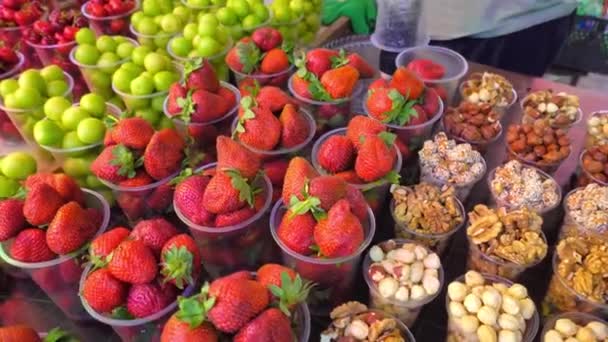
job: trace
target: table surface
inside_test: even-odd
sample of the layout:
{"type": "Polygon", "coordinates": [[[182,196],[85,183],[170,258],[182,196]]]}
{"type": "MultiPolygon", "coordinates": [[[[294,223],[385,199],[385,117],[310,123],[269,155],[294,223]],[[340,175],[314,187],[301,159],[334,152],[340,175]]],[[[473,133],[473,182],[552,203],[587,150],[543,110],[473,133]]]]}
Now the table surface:
{"type": "MultiPolygon", "coordinates": [[[[39,331],[45,331],[56,326],[61,326],[73,332],[84,341],[118,341],[117,337],[108,326],[97,323],[77,323],[69,321],[29,279],[15,279],[7,273],[0,271],[0,320],[3,324],[26,323],[30,324],[39,331]]],[[[578,95],[585,118],[568,132],[573,142],[571,155],[561,166],[555,176],[565,193],[571,189],[571,178],[576,171],[579,153],[583,149],[586,119],[592,112],[608,108],[608,99],[598,92],[580,89],[546,80],[494,69],[486,66],[471,63],[469,72],[490,71],[504,74],[512,83],[521,99],[529,90],[548,89],[567,92],[578,95]]],[[[418,341],[441,341],[445,339],[446,314],[444,306],[445,287],[436,299],[424,308],[412,330],[418,341]]],[[[465,271],[467,247],[463,229],[456,234],[444,256],[443,260],[447,283],[465,271]]],[[[548,256],[543,263],[521,276],[521,282],[527,286],[537,304],[542,300],[551,274],[551,269],[548,256]]],[[[393,237],[393,224],[386,206],[383,213],[378,216],[377,229],[374,243],[393,237]]],[[[489,170],[502,163],[505,157],[504,136],[491,146],[486,154],[486,160],[489,170]]],[[[485,203],[489,197],[486,181],[482,180],[476,186],[466,204],[467,210],[477,203],[485,203]]],[[[517,102],[501,120],[504,127],[520,119],[522,113],[517,102]]],[[[554,232],[559,228],[563,214],[559,208],[557,215],[552,215],[550,221],[545,222],[545,227],[554,232]]],[[[311,341],[317,340],[319,331],[328,323],[325,318],[313,318],[313,331],[311,341]]],[[[359,277],[356,284],[358,291],[355,299],[366,300],[367,290],[363,278],[359,277]]],[[[365,57],[374,62],[378,51],[368,51],[365,57]]],[[[555,243],[555,234],[547,234],[551,245],[555,243]]]]}

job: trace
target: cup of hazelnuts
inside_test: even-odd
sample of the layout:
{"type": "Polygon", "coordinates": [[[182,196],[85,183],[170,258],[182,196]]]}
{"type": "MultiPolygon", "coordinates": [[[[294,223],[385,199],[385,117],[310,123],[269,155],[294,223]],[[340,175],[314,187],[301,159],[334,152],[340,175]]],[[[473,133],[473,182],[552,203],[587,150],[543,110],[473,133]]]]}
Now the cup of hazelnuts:
{"type": "Polygon", "coordinates": [[[596,145],[598,146],[593,146],[583,151],[580,156],[579,165],[581,169],[581,173],[578,179],[578,186],[585,186],[591,183],[596,183],[603,186],[608,186],[608,145],[596,145]]]}
{"type": "Polygon", "coordinates": [[[501,115],[494,110],[492,105],[485,103],[474,103],[463,101],[456,107],[449,107],[446,111],[442,120],[443,128],[449,137],[460,143],[469,143],[473,148],[481,153],[485,152],[488,146],[499,138],[502,133],[502,126],[499,120],[501,115]]]}

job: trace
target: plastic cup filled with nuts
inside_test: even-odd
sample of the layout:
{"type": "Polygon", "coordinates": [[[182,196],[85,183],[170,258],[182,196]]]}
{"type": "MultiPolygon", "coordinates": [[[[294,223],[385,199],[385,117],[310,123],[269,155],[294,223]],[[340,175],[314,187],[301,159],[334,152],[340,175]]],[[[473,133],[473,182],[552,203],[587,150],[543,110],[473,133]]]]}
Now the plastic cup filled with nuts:
{"type": "Polygon", "coordinates": [[[601,145],[597,146],[593,146],[582,152],[579,160],[580,172],[577,185],[580,186],[586,186],[587,184],[594,183],[605,186],[608,185],[608,145],[601,145]]]}
{"type": "Polygon", "coordinates": [[[445,185],[452,185],[456,190],[456,195],[460,201],[465,202],[471,190],[475,185],[484,175],[486,171],[486,165],[485,161],[479,152],[473,149],[471,145],[467,143],[456,144],[456,141],[448,138],[444,131],[435,135],[434,139],[425,141],[423,147],[418,153],[421,173],[420,177],[421,181],[442,186],[445,185]]]}
{"type": "Polygon", "coordinates": [[[591,114],[587,122],[587,135],[585,143],[587,148],[597,145],[604,145],[608,144],[608,111],[598,111],[591,114]]]}
{"type": "Polygon", "coordinates": [[[608,317],[608,306],[606,300],[608,293],[605,276],[608,271],[608,241],[599,238],[587,236],[575,236],[562,239],[556,247],[556,252],[553,257],[553,273],[548,290],[543,302],[543,314],[547,316],[557,313],[573,311],[587,313],[602,317],[608,317]]]}
{"type": "Polygon", "coordinates": [[[580,108],[580,102],[578,96],[562,92],[554,93],[550,90],[540,90],[531,93],[522,99],[521,104],[523,115],[522,122],[527,123],[531,123],[538,119],[547,119],[552,127],[566,129],[572,127],[582,119],[583,114],[580,108]]]}
{"type": "Polygon", "coordinates": [[[398,319],[385,312],[370,309],[365,305],[359,302],[351,301],[338,306],[333,309],[330,314],[331,322],[330,326],[321,333],[321,341],[340,342],[346,341],[351,342],[363,341],[368,342],[415,342],[415,339],[407,327],[398,319]]]}
{"type": "Polygon", "coordinates": [[[542,231],[542,218],[535,212],[527,208],[508,210],[503,207],[496,209],[492,209],[480,204],[475,206],[473,211],[469,213],[469,225],[467,229],[467,237],[469,241],[469,252],[467,262],[468,269],[501,276],[514,281],[523,271],[539,263],[546,256],[548,248],[545,235],[542,231]]]}
{"type": "Polygon", "coordinates": [[[570,312],[553,316],[547,319],[540,337],[542,342],[602,342],[608,340],[608,324],[604,321],[594,316],[588,314],[576,312],[570,312]]]}
{"type": "Polygon", "coordinates": [[[456,196],[455,188],[451,186],[440,186],[423,182],[412,187],[400,186],[392,186],[391,191],[393,197],[390,204],[390,210],[395,222],[395,234],[398,238],[413,240],[422,245],[441,255],[447,246],[452,235],[465,225],[465,211],[463,206],[456,196]]]}
{"type": "Polygon", "coordinates": [[[491,105],[502,117],[510,107],[514,104],[517,99],[517,93],[510,82],[504,77],[498,74],[487,72],[481,73],[474,73],[470,75],[468,80],[464,81],[460,86],[460,92],[462,100],[473,103],[486,103],[491,105]]]}
{"type": "Polygon", "coordinates": [[[421,309],[438,295],[444,280],[444,275],[439,256],[425,247],[413,241],[398,239],[386,241],[371,247],[364,260],[363,267],[364,278],[369,288],[371,308],[380,310],[392,314],[409,327],[413,325],[421,309]]]}
{"type": "Polygon", "coordinates": [[[468,143],[476,150],[482,153],[486,151],[488,146],[497,140],[502,135],[502,127],[498,112],[494,110],[492,106],[486,103],[473,103],[464,101],[457,107],[449,107],[444,114],[442,121],[443,128],[449,137],[460,143],[468,143]]]}
{"type": "Polygon", "coordinates": [[[509,126],[506,133],[507,149],[507,156],[509,160],[515,159],[525,164],[533,166],[549,174],[553,174],[570,154],[571,150],[571,142],[567,135],[565,130],[552,128],[547,120],[539,119],[533,123],[515,124],[509,126]]]}
{"type": "Polygon", "coordinates": [[[447,290],[446,303],[448,315],[448,342],[488,342],[492,341],[511,342],[532,342],[539,327],[539,317],[534,303],[528,294],[526,287],[503,278],[474,271],[469,271],[449,284],[447,290]]]}
{"type": "Polygon", "coordinates": [[[563,206],[565,213],[564,220],[560,232],[560,239],[569,236],[579,236],[586,235],[600,237],[608,239],[608,186],[603,186],[593,183],[584,187],[575,189],[566,195],[563,206]]]}

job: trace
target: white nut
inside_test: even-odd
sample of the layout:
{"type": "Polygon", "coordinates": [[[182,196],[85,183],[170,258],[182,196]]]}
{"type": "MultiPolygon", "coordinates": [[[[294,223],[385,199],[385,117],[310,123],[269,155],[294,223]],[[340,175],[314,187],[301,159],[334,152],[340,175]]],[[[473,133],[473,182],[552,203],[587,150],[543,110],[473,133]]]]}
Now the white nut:
{"type": "Polygon", "coordinates": [[[448,285],[448,295],[451,300],[455,301],[462,302],[467,294],[468,289],[466,285],[460,282],[454,281],[448,285]]]}
{"type": "Polygon", "coordinates": [[[392,256],[392,258],[395,260],[405,264],[411,264],[415,259],[415,254],[409,250],[403,249],[404,248],[400,248],[395,250],[392,256]]]}
{"type": "Polygon", "coordinates": [[[378,290],[380,294],[383,298],[389,298],[393,296],[399,288],[399,284],[397,280],[391,277],[389,277],[382,279],[378,284],[378,290]]]}
{"type": "Polygon", "coordinates": [[[498,342],[520,342],[521,340],[521,335],[517,330],[517,332],[509,330],[500,330],[498,337],[498,342]]]}
{"type": "Polygon", "coordinates": [[[375,245],[371,247],[369,253],[371,260],[375,262],[379,262],[383,260],[384,258],[384,253],[382,249],[379,246],[375,245]]]}
{"type": "Polygon", "coordinates": [[[394,295],[396,300],[400,301],[404,301],[404,302],[409,300],[409,290],[407,287],[403,286],[401,286],[394,295]]]}
{"type": "Polygon", "coordinates": [[[423,277],[422,281],[422,285],[425,290],[427,294],[432,295],[438,292],[440,288],[441,284],[438,278],[433,276],[428,276],[428,275],[423,277]]]}
{"type": "Polygon", "coordinates": [[[478,103],[480,99],[479,94],[475,93],[471,93],[467,98],[469,102],[474,103],[478,103]]]}
{"type": "Polygon", "coordinates": [[[449,314],[454,317],[458,318],[463,316],[467,314],[467,313],[466,309],[462,303],[453,301],[450,301],[448,308],[449,310],[449,314]]]}
{"type": "Polygon", "coordinates": [[[508,295],[504,295],[502,299],[502,305],[501,307],[503,311],[509,314],[513,315],[517,315],[521,312],[520,311],[519,301],[508,295]]]}
{"type": "Polygon", "coordinates": [[[428,253],[427,249],[421,246],[417,245],[414,250],[415,255],[417,260],[423,260],[428,254],[428,253]]]}
{"type": "Polygon", "coordinates": [[[552,329],[552,330],[547,331],[544,336],[544,341],[542,342],[563,342],[562,335],[561,337],[560,333],[555,330],[552,329]]]}
{"type": "Polygon", "coordinates": [[[605,340],[608,336],[608,327],[604,324],[600,322],[596,321],[594,321],[587,324],[586,327],[590,329],[594,332],[595,336],[598,340],[605,340]]]}
{"type": "Polygon", "coordinates": [[[485,324],[493,326],[496,324],[498,315],[496,310],[490,307],[486,306],[482,306],[477,313],[477,318],[478,316],[479,321],[485,324]]]}
{"type": "Polygon", "coordinates": [[[535,303],[529,298],[527,298],[520,300],[519,303],[521,314],[526,320],[532,318],[532,317],[536,311],[535,303]]]}
{"type": "Polygon", "coordinates": [[[481,274],[475,271],[468,271],[465,275],[465,283],[469,286],[473,286],[484,285],[485,281],[485,280],[481,274]]]}
{"type": "Polygon", "coordinates": [[[559,110],[558,106],[554,103],[551,102],[547,104],[547,108],[546,109],[548,113],[554,113],[558,111],[559,110]]]}
{"type": "Polygon", "coordinates": [[[482,298],[483,293],[485,290],[485,286],[476,286],[472,288],[470,292],[479,297],[480,298],[482,298]]]}
{"type": "Polygon", "coordinates": [[[501,329],[512,330],[520,330],[520,325],[518,320],[515,316],[502,313],[498,318],[498,325],[499,325],[501,329]]]}
{"type": "Polygon", "coordinates": [[[410,272],[410,278],[411,282],[415,284],[421,282],[424,272],[424,266],[421,261],[416,261],[411,265],[410,272]]]}
{"type": "Polygon", "coordinates": [[[517,318],[519,325],[519,330],[523,333],[526,329],[526,322],[524,318],[520,315],[516,315],[518,316],[514,316],[517,318]]]}
{"type": "Polygon", "coordinates": [[[508,292],[509,295],[516,299],[520,299],[520,300],[528,297],[528,291],[523,285],[516,283],[509,287],[508,292]]]}
{"type": "Polygon", "coordinates": [[[465,298],[463,303],[465,307],[469,313],[478,313],[479,310],[482,306],[481,300],[476,295],[472,294],[468,294],[465,298]]]}
{"type": "Polygon", "coordinates": [[[361,320],[356,320],[352,321],[350,325],[346,327],[345,332],[344,331],[345,336],[351,336],[359,340],[363,340],[367,338],[369,333],[369,328],[367,324],[361,320]]]}
{"type": "Polygon", "coordinates": [[[546,111],[546,104],[543,102],[542,102],[538,104],[537,109],[540,113],[542,113],[546,111]]]}
{"type": "Polygon", "coordinates": [[[427,294],[425,290],[422,286],[418,285],[415,285],[411,287],[411,291],[410,296],[412,300],[418,300],[423,298],[427,296],[427,294]]]}
{"type": "Polygon", "coordinates": [[[490,93],[487,89],[483,88],[479,90],[479,99],[484,102],[490,100],[490,93]]]}
{"type": "Polygon", "coordinates": [[[586,327],[581,327],[576,334],[576,339],[581,342],[596,342],[597,340],[594,333],[591,329],[586,327]]]}
{"type": "Polygon", "coordinates": [[[396,266],[395,263],[389,260],[383,260],[381,263],[382,267],[387,271],[385,272],[392,274],[393,272],[394,267],[396,266]]]}
{"type": "Polygon", "coordinates": [[[423,279],[426,276],[431,276],[437,278],[439,277],[438,270],[436,269],[430,269],[428,268],[424,270],[423,279]]]}
{"type": "Polygon", "coordinates": [[[475,316],[471,315],[466,315],[459,319],[460,326],[464,333],[475,333],[479,325],[479,321],[475,316]]]}
{"type": "Polygon", "coordinates": [[[554,327],[555,331],[556,330],[566,337],[574,336],[576,333],[578,329],[577,325],[571,320],[566,318],[563,318],[556,320],[554,327]]]}
{"type": "Polygon", "coordinates": [[[507,292],[508,291],[508,287],[505,284],[501,283],[496,283],[492,284],[492,288],[493,287],[503,294],[507,292]]]}
{"type": "Polygon", "coordinates": [[[482,300],[484,304],[485,305],[493,308],[498,309],[501,307],[502,301],[502,297],[498,290],[494,289],[496,288],[489,287],[484,290],[482,294],[482,300]]]}
{"type": "Polygon", "coordinates": [[[596,126],[600,125],[601,121],[599,117],[595,116],[592,116],[588,121],[588,126],[596,126]]]}
{"type": "Polygon", "coordinates": [[[479,340],[479,342],[497,342],[497,335],[495,329],[490,326],[486,325],[481,325],[477,330],[477,336],[479,340]]]}
{"type": "Polygon", "coordinates": [[[441,266],[441,262],[439,256],[435,253],[431,253],[426,256],[423,261],[424,266],[428,269],[439,269],[441,266]]]}
{"type": "Polygon", "coordinates": [[[411,269],[410,265],[403,265],[401,269],[401,276],[399,277],[400,281],[405,283],[408,282],[409,282],[410,277],[411,269]]]}

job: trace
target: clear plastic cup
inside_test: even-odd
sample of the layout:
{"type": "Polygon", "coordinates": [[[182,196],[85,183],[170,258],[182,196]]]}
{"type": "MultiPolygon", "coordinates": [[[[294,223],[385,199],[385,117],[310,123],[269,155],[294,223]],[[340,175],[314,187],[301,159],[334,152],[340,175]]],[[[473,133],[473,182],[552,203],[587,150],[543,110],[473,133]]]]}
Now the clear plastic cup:
{"type": "MultiPolygon", "coordinates": [[[[380,310],[395,316],[404,324],[409,327],[413,326],[420,312],[424,306],[434,300],[439,294],[444,284],[444,275],[443,266],[438,269],[438,277],[440,284],[439,290],[435,294],[416,300],[400,301],[394,298],[383,298],[379,291],[378,287],[370,277],[368,270],[373,262],[368,251],[363,262],[363,277],[369,289],[370,303],[370,308],[380,310]]],[[[425,246],[414,241],[402,239],[394,239],[382,242],[377,245],[382,246],[392,241],[398,245],[402,245],[406,243],[412,243],[423,246],[429,253],[433,252],[425,246]]]]}
{"type": "MultiPolygon", "coordinates": [[[[18,144],[23,142],[23,138],[21,136],[19,131],[12,122],[4,110],[0,109],[0,127],[2,127],[2,130],[0,134],[0,144],[4,144],[13,145],[18,144]]],[[[22,53],[17,51],[16,53],[19,61],[14,67],[1,74],[0,75],[0,80],[2,80],[14,77],[22,71],[25,63],[25,58],[22,53]]]]}
{"type": "Polygon", "coordinates": [[[507,142],[506,147],[507,152],[506,157],[506,161],[512,160],[516,160],[523,164],[531,166],[543,171],[549,175],[553,175],[559,168],[562,163],[569,157],[572,152],[570,151],[569,156],[555,163],[542,163],[530,161],[526,160],[523,156],[514,152],[511,148],[507,142]]]}
{"type": "MultiPolygon", "coordinates": [[[[7,46],[18,47],[18,51],[23,55],[24,59],[24,63],[22,67],[23,70],[30,68],[38,68],[42,66],[42,64],[38,58],[37,54],[33,50],[28,44],[25,44],[21,41],[23,40],[22,31],[26,29],[31,29],[32,25],[23,26],[7,27],[0,27],[0,35],[7,46]]],[[[43,13],[42,18],[44,18],[47,13],[43,13]]],[[[1,80],[6,77],[0,77],[1,80]]]]}
{"type": "Polygon", "coordinates": [[[406,48],[421,45],[427,45],[429,41],[429,37],[426,31],[422,12],[423,0],[408,1],[396,0],[384,0],[377,2],[378,10],[374,32],[370,38],[372,43],[379,49],[391,52],[399,52],[406,48]]]}
{"type": "MultiPolygon", "coordinates": [[[[577,110],[576,119],[571,122],[565,125],[551,124],[551,128],[562,129],[568,129],[578,124],[582,119],[584,115],[580,106],[577,110]]],[[[521,99],[519,103],[522,114],[522,118],[521,122],[525,124],[532,124],[536,119],[529,116],[526,113],[524,104],[527,100],[530,94],[521,99]]]]}
{"type": "Polygon", "coordinates": [[[18,57],[18,62],[10,69],[5,72],[0,74],[0,80],[3,80],[8,78],[12,78],[16,75],[21,72],[25,64],[25,58],[24,54],[18,51],[16,51],[17,59],[18,57]]]}
{"type": "MultiPolygon", "coordinates": [[[[506,114],[513,104],[517,101],[518,95],[515,89],[513,88],[511,89],[512,93],[512,100],[507,104],[503,106],[495,105],[494,104],[493,108],[499,115],[499,118],[502,118],[506,114]]],[[[461,98],[463,101],[467,101],[467,97],[465,94],[464,86],[466,82],[466,80],[459,85],[459,91],[461,98]]]]}
{"type": "MultiPolygon", "coordinates": [[[[272,186],[268,177],[264,176],[255,185],[262,187],[265,198],[264,206],[252,217],[236,225],[225,227],[212,227],[195,224],[182,214],[178,207],[174,206],[175,213],[178,217],[189,229],[200,249],[205,270],[214,278],[242,270],[254,270],[266,262],[276,259],[276,250],[269,237],[268,226],[269,211],[272,198],[272,186]]],[[[212,163],[199,168],[195,172],[215,169],[217,163],[212,163]]]]}
{"type": "Polygon", "coordinates": [[[291,250],[278,238],[277,231],[287,209],[280,199],[273,207],[270,219],[270,231],[275,242],[280,247],[282,254],[282,264],[292,268],[304,278],[316,283],[318,285],[313,289],[308,301],[313,315],[327,315],[332,308],[351,299],[354,291],[354,280],[358,272],[363,251],[367,249],[373,238],[376,227],[373,212],[368,206],[368,222],[363,223],[365,237],[363,242],[356,252],[348,256],[336,258],[317,258],[301,255],[291,250]]]}
{"type": "MultiPolygon", "coordinates": [[[[195,6],[190,4],[185,0],[181,0],[181,4],[190,10],[192,14],[190,19],[195,18],[197,18],[198,15],[202,13],[214,13],[222,6],[218,5],[199,6],[195,6]]],[[[196,19],[194,19],[194,22],[196,22],[196,19]]]]}
{"type": "MultiPolygon", "coordinates": [[[[214,69],[218,78],[219,79],[227,82],[229,79],[229,69],[225,61],[225,57],[233,45],[233,39],[229,36],[224,48],[222,51],[214,55],[205,58],[210,62],[214,69]]],[[[171,47],[171,42],[177,38],[182,37],[182,35],[177,35],[170,39],[167,45],[167,51],[172,59],[183,65],[189,62],[196,60],[197,58],[192,58],[179,56],[175,53],[171,47]]]]}
{"type": "MultiPolygon", "coordinates": [[[[160,341],[160,334],[165,323],[178,308],[178,303],[177,298],[170,304],[160,311],[157,312],[144,318],[132,319],[117,319],[110,316],[99,313],[89,306],[84,298],[80,295],[80,301],[87,313],[97,321],[110,326],[124,342],[151,341],[157,342],[160,341]]],[[[87,264],[80,279],[78,293],[82,292],[86,278],[91,271],[92,264],[87,264]]],[[[195,285],[190,285],[182,292],[181,296],[188,297],[192,295],[195,291],[195,285]]]]}
{"type": "Polygon", "coordinates": [[[447,48],[436,46],[422,45],[424,46],[416,46],[408,48],[400,52],[395,61],[396,67],[406,66],[411,62],[418,59],[427,59],[443,66],[445,70],[444,76],[439,79],[429,79],[421,78],[427,87],[438,88],[442,89],[446,95],[446,104],[453,104],[457,93],[459,83],[461,79],[468,71],[468,64],[465,58],[455,51],[447,48]]]}
{"type": "Polygon", "coordinates": [[[230,69],[234,75],[238,87],[240,88],[243,82],[248,82],[255,81],[261,86],[275,86],[287,91],[288,80],[295,69],[294,65],[290,65],[289,68],[277,73],[271,74],[246,74],[235,70],[231,68],[230,69]]]}
{"type": "Polygon", "coordinates": [[[540,342],[546,342],[545,336],[548,331],[554,329],[557,320],[564,319],[568,319],[580,326],[584,326],[592,322],[598,322],[608,326],[608,323],[598,317],[588,314],[580,312],[566,312],[561,314],[557,314],[547,318],[544,323],[542,331],[540,335],[540,342]]]}
{"type": "Polygon", "coordinates": [[[412,240],[426,247],[441,256],[447,247],[451,237],[465,225],[466,221],[466,213],[463,205],[460,200],[456,199],[459,209],[463,221],[447,232],[439,234],[432,234],[419,232],[401,223],[395,215],[395,200],[391,199],[389,208],[394,222],[395,222],[394,228],[396,237],[401,239],[412,240]]]}
{"type": "MultiPolygon", "coordinates": [[[[478,338],[476,333],[469,333],[462,331],[457,321],[459,319],[451,316],[449,308],[450,299],[448,295],[446,295],[446,310],[448,313],[448,329],[446,341],[454,342],[458,341],[477,342],[481,342],[478,338]]],[[[539,319],[538,308],[530,319],[525,321],[526,324],[526,328],[522,335],[522,342],[533,342],[539,328],[539,319]]],[[[500,283],[509,286],[513,285],[513,282],[505,278],[494,275],[482,273],[482,275],[486,281],[486,284],[500,283]]],[[[465,282],[465,276],[464,274],[453,280],[463,283],[465,282]]]]}
{"type": "Polygon", "coordinates": [[[465,184],[458,184],[450,183],[440,180],[436,178],[432,175],[432,170],[428,170],[421,166],[420,167],[420,181],[422,181],[440,186],[447,185],[453,186],[455,189],[457,198],[463,203],[465,203],[467,198],[471,191],[478,181],[482,179],[486,173],[487,166],[486,165],[485,159],[481,158],[481,162],[483,165],[483,171],[476,178],[465,184]]]}
{"type": "Polygon", "coordinates": [[[580,174],[578,175],[577,184],[578,187],[583,187],[589,184],[594,183],[603,186],[608,186],[608,182],[601,180],[594,176],[585,169],[583,165],[583,158],[587,155],[588,151],[587,150],[583,150],[579,157],[579,162],[580,174]]]}
{"type": "MultiPolygon", "coordinates": [[[[365,197],[368,204],[375,214],[379,214],[380,209],[382,208],[389,192],[391,184],[388,180],[383,179],[363,184],[351,184],[360,190],[365,197]]],[[[324,134],[317,139],[312,149],[310,160],[317,171],[321,174],[329,174],[319,163],[317,157],[319,150],[324,142],[332,136],[337,135],[345,136],[346,134],[347,128],[338,128],[324,134]]],[[[402,158],[398,148],[394,144],[393,146],[396,152],[396,159],[392,171],[399,174],[402,166],[402,158]]]]}
{"type": "MultiPolygon", "coordinates": [[[[87,248],[82,248],[77,252],[61,256],[49,261],[33,263],[22,262],[11,258],[8,252],[13,241],[12,239],[0,244],[0,256],[5,262],[22,270],[28,273],[32,279],[65,314],[70,320],[89,320],[90,318],[78,299],[78,285],[82,271],[83,254],[86,254],[87,248]]],[[[95,208],[99,210],[103,213],[103,218],[95,237],[104,232],[110,220],[110,209],[108,204],[104,198],[96,192],[86,189],[82,189],[85,195],[85,200],[88,208],[95,208]]]]}
{"type": "MultiPolygon", "coordinates": [[[[400,332],[401,338],[402,336],[404,342],[416,342],[416,341],[413,335],[406,325],[400,320],[392,315],[386,312],[379,310],[373,309],[369,309],[356,315],[356,317],[360,317],[364,315],[368,314],[379,320],[382,319],[393,319],[396,323],[396,327],[400,332]]],[[[321,332],[321,341],[326,341],[327,339],[323,337],[323,332],[321,332]]],[[[335,340],[338,341],[342,341],[342,335],[335,340]]],[[[387,338],[386,341],[391,341],[391,338],[387,338]]],[[[344,340],[349,341],[349,339],[347,338],[344,340]]],[[[332,338],[331,341],[335,341],[332,338]]]]}
{"type": "Polygon", "coordinates": [[[107,35],[120,35],[127,36],[130,34],[129,25],[131,15],[140,8],[140,1],[136,0],[135,5],[133,9],[125,13],[117,15],[104,17],[95,17],[88,13],[86,9],[87,2],[82,5],[81,12],[88,20],[91,29],[95,32],[96,36],[107,35]]]}
{"type": "Polygon", "coordinates": [[[577,188],[572,190],[564,197],[563,204],[564,218],[561,227],[559,231],[559,241],[568,237],[589,236],[596,237],[600,239],[608,239],[608,226],[601,227],[597,230],[591,230],[578,223],[573,217],[568,206],[569,197],[578,191],[581,191],[585,188],[577,188]]]}
{"type": "Polygon", "coordinates": [[[602,110],[591,113],[587,122],[586,138],[585,139],[585,148],[590,148],[597,145],[608,144],[608,110],[602,110]],[[589,123],[597,120],[597,125],[593,129],[589,123]]]}
{"type": "Polygon", "coordinates": [[[500,139],[503,133],[503,128],[501,123],[497,120],[498,128],[498,133],[492,138],[488,140],[468,140],[461,137],[453,134],[447,131],[445,127],[444,119],[442,119],[442,125],[443,129],[448,137],[449,138],[455,140],[458,144],[463,143],[470,144],[473,149],[479,152],[483,155],[487,152],[490,146],[491,145],[500,139]]]}
{"type": "Polygon", "coordinates": [[[166,50],[168,45],[169,40],[173,37],[177,35],[177,33],[163,33],[163,32],[152,35],[148,35],[139,32],[131,25],[128,26],[132,36],[136,38],[140,45],[149,47],[153,50],[159,49],[162,50],[166,50]]]}

